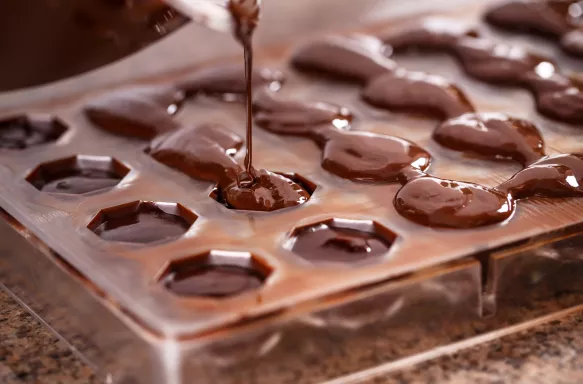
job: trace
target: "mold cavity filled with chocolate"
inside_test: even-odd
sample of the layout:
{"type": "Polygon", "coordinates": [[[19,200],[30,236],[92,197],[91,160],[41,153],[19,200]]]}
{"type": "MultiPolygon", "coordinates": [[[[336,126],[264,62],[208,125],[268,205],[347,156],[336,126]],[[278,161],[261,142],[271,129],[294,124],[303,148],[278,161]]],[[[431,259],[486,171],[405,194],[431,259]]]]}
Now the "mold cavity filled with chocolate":
{"type": "Polygon", "coordinates": [[[88,228],[103,240],[119,242],[145,244],[173,240],[185,234],[198,217],[186,208],[178,204],[168,203],[158,203],[146,201],[137,201],[104,209],[99,212],[89,224],[88,228]]]}
{"type": "Polygon", "coordinates": [[[271,272],[271,268],[252,255],[246,252],[218,251],[213,250],[193,257],[172,261],[161,274],[160,281],[168,290],[179,296],[198,298],[207,298],[218,299],[236,296],[251,291],[259,289],[265,282],[271,272]]]}
{"type": "Polygon", "coordinates": [[[22,115],[0,119],[0,149],[21,150],[31,147],[57,141],[67,130],[67,126],[57,118],[46,115],[22,115]]]}
{"type": "Polygon", "coordinates": [[[26,179],[30,183],[42,192],[46,192],[66,194],[82,194],[101,191],[105,191],[117,185],[129,172],[128,168],[115,159],[108,157],[78,155],[41,164],[34,169],[26,179]]]}
{"type": "Polygon", "coordinates": [[[385,256],[397,238],[397,234],[373,221],[337,219],[331,219],[294,229],[284,247],[293,252],[303,259],[313,264],[326,263],[350,264],[378,260],[385,256]]]}

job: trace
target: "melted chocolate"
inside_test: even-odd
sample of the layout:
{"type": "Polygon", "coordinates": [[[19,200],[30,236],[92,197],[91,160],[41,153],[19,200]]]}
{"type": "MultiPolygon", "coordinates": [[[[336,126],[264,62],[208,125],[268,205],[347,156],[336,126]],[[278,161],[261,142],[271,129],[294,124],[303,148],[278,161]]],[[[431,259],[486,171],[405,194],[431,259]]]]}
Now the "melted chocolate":
{"type": "Polygon", "coordinates": [[[576,56],[583,56],[583,36],[579,30],[583,13],[583,6],[579,0],[510,0],[492,7],[485,15],[485,19],[492,24],[506,29],[531,32],[549,36],[557,40],[565,51],[576,56]]]}
{"type": "Polygon", "coordinates": [[[513,203],[504,193],[475,184],[441,179],[436,177],[422,176],[407,182],[398,192],[394,200],[394,205],[398,213],[410,220],[422,225],[435,227],[454,228],[471,228],[499,223],[509,218],[514,210],[513,203]]]}
{"type": "Polygon", "coordinates": [[[32,183],[36,188],[44,192],[48,192],[70,194],[81,194],[103,190],[111,188],[117,185],[122,180],[116,173],[97,169],[84,168],[82,169],[69,169],[65,171],[48,175],[49,177],[42,179],[36,180],[32,183]]]}
{"type": "Polygon", "coordinates": [[[295,67],[302,70],[314,71],[345,80],[353,80],[364,83],[384,73],[392,71],[398,66],[384,55],[385,47],[383,43],[375,37],[362,35],[353,35],[351,36],[328,36],[311,42],[302,47],[293,55],[292,62],[295,67]]]}
{"type": "MultiPolygon", "coordinates": [[[[429,44],[430,48],[438,49],[455,55],[467,73],[473,77],[489,83],[520,86],[530,89],[534,94],[539,112],[548,117],[561,121],[573,123],[583,123],[583,99],[580,82],[562,75],[556,65],[549,59],[529,52],[520,47],[497,43],[487,39],[479,37],[475,34],[462,33],[448,34],[447,44],[429,44]]],[[[427,47],[415,38],[408,38],[410,31],[405,31],[387,38],[386,42],[396,41],[400,50],[423,47],[427,47]]],[[[416,36],[424,36],[430,41],[429,35],[438,40],[443,39],[443,32],[431,28],[424,23],[415,30],[416,36]]],[[[450,20],[450,29],[463,30],[462,26],[455,26],[454,22],[450,20]]]]}
{"type": "Polygon", "coordinates": [[[523,119],[512,118],[500,113],[469,113],[446,121],[436,128],[433,134],[433,139],[443,146],[454,150],[491,158],[508,158],[525,165],[544,157],[543,140],[535,125],[523,119]]]}
{"type": "Polygon", "coordinates": [[[343,228],[323,223],[316,226],[308,227],[296,233],[291,251],[297,254],[301,257],[311,262],[321,262],[354,263],[375,258],[383,255],[390,249],[391,243],[374,233],[348,228],[343,228]]]}
{"type": "Polygon", "coordinates": [[[287,101],[267,92],[261,92],[254,102],[257,125],[278,134],[304,136],[312,139],[323,149],[322,160],[322,168],[340,177],[355,181],[391,183],[396,181],[399,174],[404,167],[412,166],[422,170],[426,169],[430,162],[430,155],[420,147],[406,140],[390,136],[363,132],[351,132],[343,130],[349,126],[352,116],[348,110],[334,105],[321,102],[317,103],[294,101],[287,101]]]}
{"type": "Polygon", "coordinates": [[[34,146],[56,141],[66,131],[66,127],[57,120],[49,116],[39,116],[19,116],[5,119],[0,122],[0,149],[21,150],[34,146]]]}
{"type": "Polygon", "coordinates": [[[583,196],[583,154],[566,154],[547,157],[540,160],[532,164],[515,175],[509,180],[501,184],[497,189],[508,193],[516,199],[532,197],[544,197],[548,198],[559,197],[579,197],[583,196]]]}
{"type": "Polygon", "coordinates": [[[309,199],[310,194],[297,183],[282,175],[263,170],[253,170],[254,180],[250,185],[241,182],[240,176],[243,170],[233,157],[242,144],[242,139],[222,126],[210,124],[184,128],[160,137],[154,140],[147,152],[158,161],[170,167],[177,169],[193,178],[215,182],[218,186],[221,201],[230,208],[242,210],[259,211],[273,211],[302,204],[309,199]]]}
{"type": "MultiPolygon", "coordinates": [[[[246,98],[246,80],[244,68],[240,65],[228,65],[203,69],[194,73],[191,77],[181,81],[178,85],[179,88],[184,90],[187,96],[192,96],[202,94],[220,98],[225,101],[244,101],[246,98]]],[[[280,89],[285,80],[283,72],[266,68],[261,67],[253,69],[252,80],[252,88],[266,87],[272,91],[276,91],[280,89]]]]}
{"type": "Polygon", "coordinates": [[[154,203],[140,203],[138,209],[119,215],[112,215],[92,231],[104,240],[120,242],[137,243],[145,244],[154,242],[171,240],[180,237],[189,229],[190,225],[186,220],[179,216],[169,214],[161,210],[154,203]]]}
{"type": "Polygon", "coordinates": [[[444,118],[454,117],[469,112],[473,112],[474,108],[463,92],[444,78],[436,75],[432,75],[421,72],[413,72],[400,68],[399,69],[376,78],[369,83],[363,93],[364,99],[372,105],[383,108],[404,110],[419,113],[434,114],[444,118]]]}
{"type": "Polygon", "coordinates": [[[183,100],[184,94],[173,87],[132,87],[104,94],[94,99],[84,107],[84,112],[88,119],[98,127],[113,134],[144,139],[152,139],[160,134],[175,130],[179,126],[170,116],[176,112],[183,100]]]}
{"type": "Polygon", "coordinates": [[[222,298],[237,295],[247,291],[257,289],[262,285],[265,278],[254,270],[237,266],[221,265],[194,265],[186,268],[182,268],[169,275],[164,281],[165,286],[174,293],[183,296],[222,298]]]}

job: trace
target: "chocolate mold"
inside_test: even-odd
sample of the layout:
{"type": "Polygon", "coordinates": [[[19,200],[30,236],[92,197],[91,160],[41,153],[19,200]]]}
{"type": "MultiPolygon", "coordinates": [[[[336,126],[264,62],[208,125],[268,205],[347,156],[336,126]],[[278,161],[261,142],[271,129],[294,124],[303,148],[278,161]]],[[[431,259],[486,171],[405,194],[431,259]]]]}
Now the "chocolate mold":
{"type": "Polygon", "coordinates": [[[91,231],[105,241],[145,244],[171,241],[178,238],[188,231],[197,219],[197,215],[180,204],[143,201],[136,201],[104,209],[99,212],[87,226],[91,231]]]}
{"type": "Polygon", "coordinates": [[[59,119],[49,115],[27,114],[4,118],[0,122],[0,149],[13,150],[23,150],[35,146],[46,144],[57,141],[67,130],[67,126],[59,119]]]}
{"type": "Polygon", "coordinates": [[[49,193],[72,194],[74,195],[95,192],[103,192],[112,188],[119,184],[126,175],[130,172],[129,168],[114,158],[102,156],[77,155],[65,158],[43,163],[37,166],[26,178],[27,181],[40,191],[49,193]]]}
{"type": "Polygon", "coordinates": [[[185,297],[219,299],[239,295],[257,290],[264,285],[272,272],[272,268],[261,259],[247,252],[211,250],[197,255],[170,262],[166,268],[159,275],[159,282],[168,290],[177,295],[185,297]]]}
{"type": "Polygon", "coordinates": [[[310,264],[319,265],[339,264],[356,265],[377,262],[388,255],[391,248],[397,240],[398,235],[389,229],[374,221],[332,218],[311,224],[295,228],[288,237],[283,246],[310,264]]]}

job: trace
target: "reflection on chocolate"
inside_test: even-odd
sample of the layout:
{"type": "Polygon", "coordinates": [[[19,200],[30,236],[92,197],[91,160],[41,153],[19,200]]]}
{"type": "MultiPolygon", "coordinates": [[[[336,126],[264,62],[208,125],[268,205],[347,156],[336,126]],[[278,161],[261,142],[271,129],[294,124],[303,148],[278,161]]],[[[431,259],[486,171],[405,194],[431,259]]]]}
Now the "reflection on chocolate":
{"type": "MultiPolygon", "coordinates": [[[[571,123],[583,123],[583,98],[579,81],[567,77],[561,74],[557,66],[549,59],[529,52],[520,47],[497,43],[473,34],[450,34],[446,45],[436,44],[432,47],[455,55],[467,73],[476,78],[489,83],[520,86],[530,89],[534,94],[539,112],[550,118],[571,123]]],[[[419,43],[416,39],[408,38],[407,31],[387,38],[387,42],[398,40],[399,50],[418,47],[419,43]]],[[[423,23],[417,28],[415,33],[427,36],[435,35],[434,39],[442,39],[442,31],[432,29],[423,23]]],[[[463,25],[456,26],[454,21],[450,21],[449,29],[462,29],[463,25]]]]}
{"type": "Polygon", "coordinates": [[[469,113],[446,121],[436,128],[433,134],[433,139],[445,147],[458,151],[475,154],[489,158],[508,158],[525,165],[537,160],[544,156],[543,139],[535,126],[526,120],[509,117],[501,113],[469,113]]]}
{"type": "Polygon", "coordinates": [[[184,128],[159,137],[154,140],[147,152],[158,161],[197,179],[215,182],[218,186],[222,201],[230,208],[242,210],[263,211],[273,211],[302,204],[309,199],[310,194],[298,184],[284,176],[264,170],[253,170],[254,179],[252,183],[246,184],[241,183],[240,176],[243,170],[233,157],[242,144],[242,139],[224,127],[216,124],[208,124],[184,128]]]}
{"type": "Polygon", "coordinates": [[[421,72],[413,72],[400,68],[393,72],[377,77],[368,84],[363,93],[364,99],[371,104],[380,108],[397,109],[435,115],[445,118],[457,116],[467,112],[473,112],[474,108],[463,92],[444,78],[436,75],[432,75],[421,72]]]}
{"type": "Polygon", "coordinates": [[[58,120],[48,116],[34,115],[36,116],[17,116],[0,120],[0,149],[22,150],[34,146],[56,141],[66,131],[66,127],[58,120]]]}
{"type": "Polygon", "coordinates": [[[237,266],[219,265],[195,265],[179,269],[170,274],[164,281],[165,286],[174,293],[183,296],[222,298],[236,295],[259,288],[263,283],[264,277],[254,270],[237,266]]]}
{"type": "MultiPolygon", "coordinates": [[[[246,96],[246,86],[245,71],[243,66],[234,64],[202,69],[196,72],[190,77],[181,81],[178,87],[184,91],[188,97],[200,94],[218,97],[226,101],[243,101],[246,96]]],[[[276,91],[280,89],[285,79],[283,72],[263,67],[253,68],[252,83],[253,88],[265,87],[272,91],[276,91]]]]}
{"type": "Polygon", "coordinates": [[[566,154],[547,157],[540,160],[514,175],[511,179],[500,185],[497,189],[508,193],[516,199],[532,197],[579,197],[583,196],[583,154],[566,154]]]}
{"type": "Polygon", "coordinates": [[[407,219],[426,226],[450,228],[471,228],[499,223],[509,218],[513,211],[513,203],[504,193],[475,184],[422,176],[406,183],[398,192],[394,200],[395,209],[407,219]]]}
{"type": "Polygon", "coordinates": [[[311,262],[324,262],[353,263],[375,258],[385,254],[389,249],[391,245],[377,234],[359,230],[334,226],[324,223],[304,228],[296,232],[294,236],[293,246],[290,250],[301,257],[311,262]]]}
{"type": "Polygon", "coordinates": [[[388,183],[397,181],[397,176],[404,167],[413,166],[422,170],[426,169],[430,162],[430,155],[421,148],[410,142],[396,137],[370,133],[344,131],[351,126],[352,114],[344,108],[321,102],[316,103],[282,99],[263,91],[254,102],[256,120],[258,125],[276,134],[304,136],[312,139],[323,149],[322,160],[322,168],[340,177],[355,181],[378,182],[388,183]]]}
{"type": "Polygon", "coordinates": [[[448,50],[453,48],[458,39],[465,36],[471,36],[475,37],[479,34],[475,29],[458,21],[442,18],[435,17],[423,20],[420,25],[414,26],[398,33],[391,32],[379,38],[391,47],[393,51],[397,51],[407,50],[411,48],[426,50],[448,50]]]}
{"type": "Polygon", "coordinates": [[[581,24],[581,17],[583,13],[583,5],[577,0],[510,0],[492,7],[485,15],[485,19],[492,24],[507,29],[539,33],[556,39],[567,52],[577,56],[583,55],[583,37],[578,30],[581,24]]]}
{"type": "Polygon", "coordinates": [[[167,213],[163,211],[154,204],[142,202],[139,206],[137,210],[120,215],[110,217],[92,231],[104,240],[109,241],[136,243],[145,244],[165,240],[170,240],[181,236],[189,229],[190,225],[186,220],[179,216],[167,213]]]}
{"type": "Polygon", "coordinates": [[[160,134],[175,130],[179,125],[171,117],[178,109],[183,100],[184,96],[182,92],[173,87],[160,86],[162,87],[135,87],[122,89],[101,95],[90,102],[84,108],[84,112],[88,119],[98,127],[113,134],[144,139],[151,139],[160,134]]]}
{"type": "Polygon", "coordinates": [[[263,169],[254,170],[254,181],[252,185],[248,186],[241,186],[237,183],[233,183],[226,187],[222,188],[222,194],[227,205],[233,209],[255,211],[274,211],[303,204],[309,200],[310,194],[297,183],[286,177],[263,169]]]}
{"type": "Polygon", "coordinates": [[[311,42],[302,47],[293,55],[292,62],[296,68],[309,71],[314,71],[347,80],[353,80],[364,83],[373,78],[396,68],[396,64],[384,55],[385,47],[383,43],[375,37],[362,35],[353,35],[349,36],[327,36],[311,42]]]}
{"type": "Polygon", "coordinates": [[[43,192],[48,192],[72,194],[82,194],[106,189],[114,187],[121,181],[121,177],[114,172],[107,171],[96,169],[84,168],[82,169],[68,169],[62,172],[51,174],[49,179],[39,179],[34,181],[33,185],[43,192]]]}

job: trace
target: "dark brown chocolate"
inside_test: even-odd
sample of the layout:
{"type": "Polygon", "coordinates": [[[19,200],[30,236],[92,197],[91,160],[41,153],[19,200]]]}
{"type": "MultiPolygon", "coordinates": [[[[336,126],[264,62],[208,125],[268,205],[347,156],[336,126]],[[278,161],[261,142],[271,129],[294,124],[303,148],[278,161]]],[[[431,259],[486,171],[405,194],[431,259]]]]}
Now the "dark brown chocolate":
{"type": "Polygon", "coordinates": [[[524,166],[537,160],[544,156],[544,145],[542,137],[536,127],[531,123],[523,119],[513,118],[501,113],[469,113],[448,120],[437,127],[433,133],[433,139],[445,147],[458,151],[495,159],[504,158],[515,160],[524,166]]]}
{"type": "Polygon", "coordinates": [[[548,198],[561,197],[579,197],[583,196],[583,154],[565,154],[544,158],[532,164],[515,175],[509,180],[497,187],[498,190],[503,191],[511,195],[516,199],[532,197],[544,197],[548,198]]]}
{"type": "Polygon", "coordinates": [[[510,30],[532,32],[548,36],[559,43],[565,51],[576,56],[583,56],[583,36],[579,30],[583,13],[583,6],[579,0],[510,0],[498,4],[489,9],[484,17],[490,24],[510,30]]]}
{"type": "Polygon", "coordinates": [[[263,170],[253,170],[254,178],[251,184],[242,183],[240,176],[243,170],[233,157],[242,144],[241,138],[220,125],[207,124],[193,127],[184,128],[155,139],[147,151],[150,155],[163,164],[176,169],[196,179],[211,181],[217,184],[222,202],[230,208],[242,210],[259,211],[273,211],[302,204],[309,199],[310,194],[297,183],[282,175],[263,170]]]}
{"type": "Polygon", "coordinates": [[[69,194],[81,194],[99,191],[111,188],[115,186],[121,181],[121,177],[114,172],[95,169],[85,168],[83,169],[70,169],[62,172],[51,174],[49,179],[36,180],[32,183],[38,189],[44,192],[62,193],[69,194]]]}
{"type": "Polygon", "coordinates": [[[422,72],[413,72],[400,68],[392,72],[380,76],[369,82],[363,93],[364,100],[377,107],[409,111],[416,113],[436,115],[442,118],[454,117],[475,110],[470,101],[460,89],[441,76],[427,74],[422,72]]]}
{"type": "Polygon", "coordinates": [[[391,246],[386,240],[374,233],[348,228],[344,228],[330,225],[325,223],[318,224],[320,225],[308,227],[300,231],[295,234],[291,251],[297,254],[304,259],[312,262],[355,263],[375,258],[387,253],[391,246]]]}
{"type": "Polygon", "coordinates": [[[395,62],[385,56],[385,46],[380,40],[372,36],[360,35],[352,35],[350,36],[327,36],[313,41],[303,46],[295,52],[292,58],[292,64],[298,69],[317,72],[345,80],[352,80],[364,83],[384,73],[392,71],[397,67],[395,62]]]}
{"type": "Polygon", "coordinates": [[[173,272],[168,277],[164,279],[164,285],[172,292],[178,295],[192,297],[224,298],[236,295],[259,288],[263,283],[264,277],[254,270],[237,266],[221,265],[197,265],[196,264],[187,268],[183,268],[173,272]]]}
{"type": "Polygon", "coordinates": [[[34,146],[56,141],[66,130],[66,126],[58,120],[50,116],[36,115],[30,116],[18,116],[6,118],[0,121],[0,149],[21,150],[34,146]]]}
{"type": "Polygon", "coordinates": [[[182,92],[173,87],[162,86],[158,87],[136,87],[126,88],[101,95],[84,106],[84,113],[90,121],[98,127],[113,134],[149,140],[160,134],[175,130],[179,125],[171,117],[178,109],[183,100],[184,96],[182,92]]]}
{"type": "Polygon", "coordinates": [[[425,226],[451,228],[473,228],[502,222],[511,216],[514,208],[512,200],[505,194],[494,189],[484,187],[476,184],[449,180],[426,176],[421,176],[407,182],[398,192],[394,200],[394,205],[398,213],[412,221],[425,226]]]}
{"type": "MultiPolygon", "coordinates": [[[[194,72],[192,76],[179,82],[177,87],[185,91],[186,95],[190,97],[201,94],[219,98],[225,101],[244,101],[246,97],[246,80],[244,67],[239,64],[232,64],[202,69],[194,72]]],[[[282,71],[261,67],[253,68],[252,83],[253,88],[265,87],[273,91],[278,91],[286,79],[282,71]]]]}
{"type": "Polygon", "coordinates": [[[164,212],[153,203],[141,202],[137,209],[118,216],[108,218],[93,230],[94,233],[104,240],[110,241],[145,244],[154,242],[171,240],[179,237],[185,233],[191,225],[182,217],[164,212]]]}
{"type": "Polygon", "coordinates": [[[411,142],[395,137],[365,132],[356,132],[344,131],[351,126],[352,115],[344,108],[322,102],[314,103],[283,99],[265,91],[260,93],[254,103],[257,124],[277,134],[304,136],[312,139],[323,149],[322,158],[322,168],[340,177],[355,181],[388,183],[396,182],[399,174],[404,167],[413,166],[424,171],[429,165],[431,157],[426,151],[411,142]]]}

